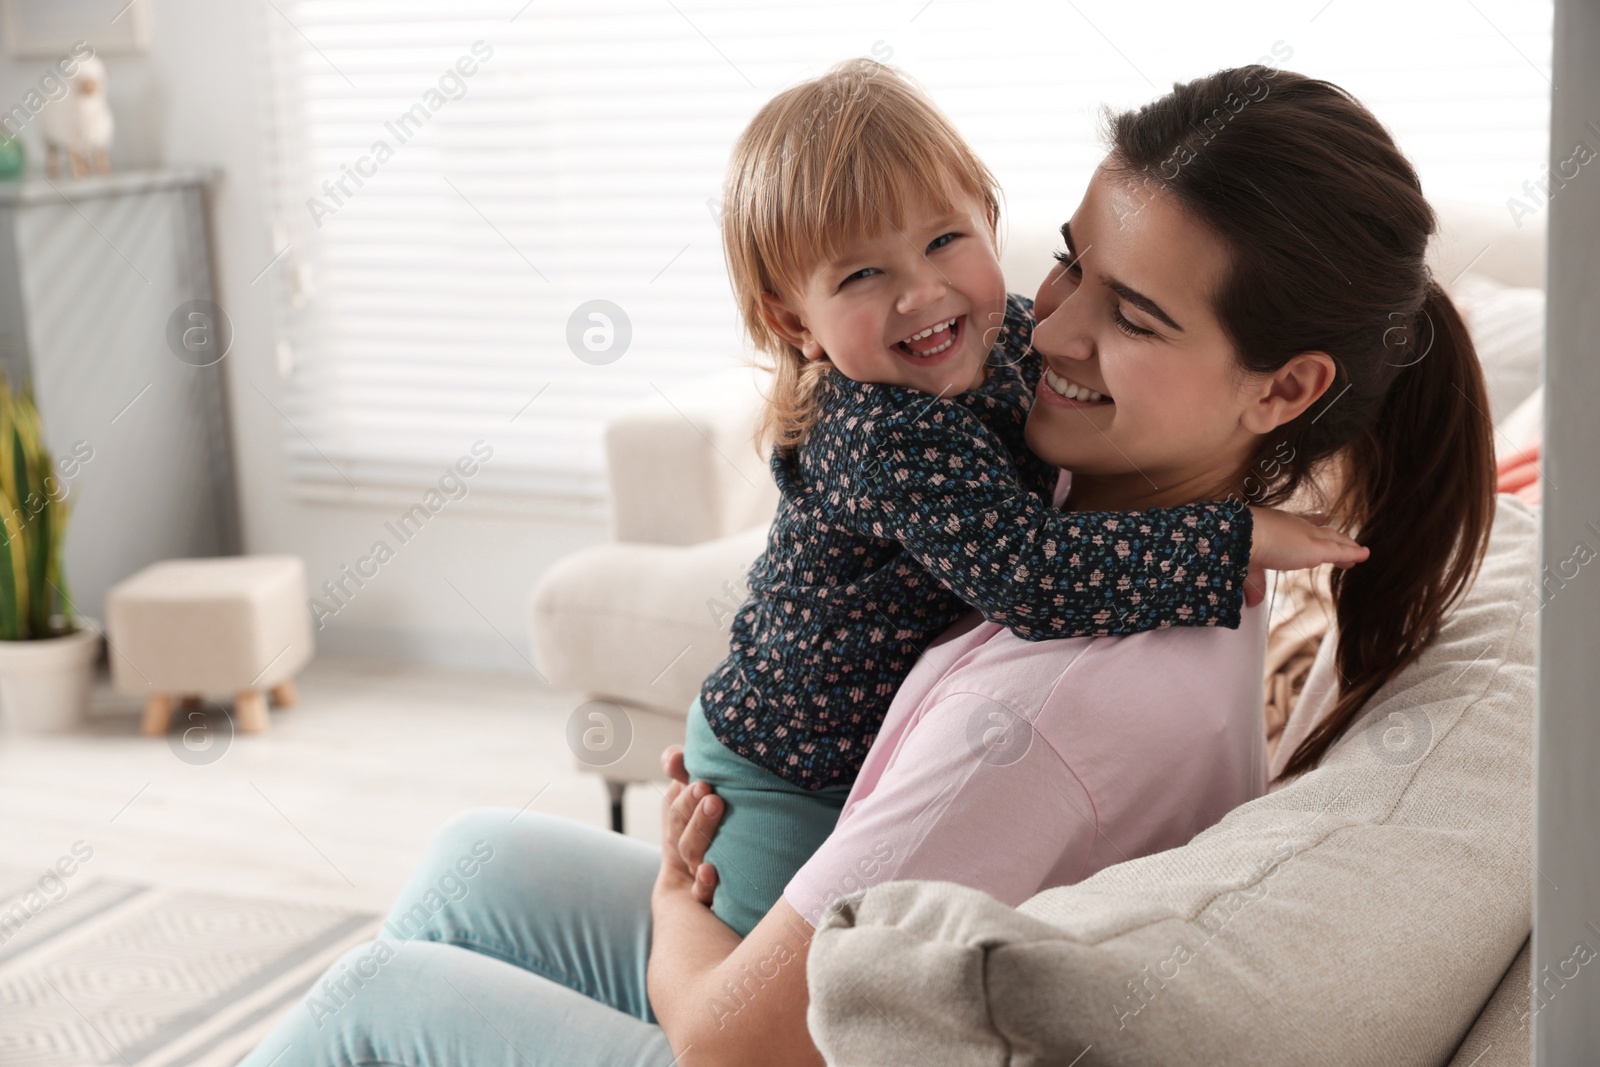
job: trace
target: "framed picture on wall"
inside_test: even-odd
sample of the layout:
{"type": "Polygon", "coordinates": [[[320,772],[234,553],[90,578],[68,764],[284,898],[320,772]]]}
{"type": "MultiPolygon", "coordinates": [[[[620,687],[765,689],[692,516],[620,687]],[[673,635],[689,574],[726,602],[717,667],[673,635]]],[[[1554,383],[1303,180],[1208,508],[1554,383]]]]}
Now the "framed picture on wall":
{"type": "Polygon", "coordinates": [[[0,0],[0,30],[3,34],[5,53],[14,58],[55,58],[70,53],[77,42],[87,40],[97,54],[139,54],[149,50],[148,6],[153,0],[0,0]]]}

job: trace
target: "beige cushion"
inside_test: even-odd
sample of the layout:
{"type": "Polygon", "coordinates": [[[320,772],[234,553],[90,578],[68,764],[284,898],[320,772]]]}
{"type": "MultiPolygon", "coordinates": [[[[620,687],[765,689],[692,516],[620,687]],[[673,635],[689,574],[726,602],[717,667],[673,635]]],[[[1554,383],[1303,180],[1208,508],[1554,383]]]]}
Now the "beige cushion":
{"type": "Polygon", "coordinates": [[[314,643],[302,560],[292,556],[251,556],[169,560],[151,565],[108,590],[106,602],[109,655],[115,686],[124,693],[223,694],[247,688],[266,689],[294,676],[313,655],[314,643]]]}
{"type": "Polygon", "coordinates": [[[531,635],[536,665],[550,683],[668,713],[682,720],[706,676],[727,654],[729,621],[746,596],[745,578],[752,562],[765,546],[766,529],[761,526],[724,539],[688,546],[609,544],[587,549],[558,561],[543,577],[531,596],[531,635]]]}
{"type": "Polygon", "coordinates": [[[1531,1003],[1531,942],[1525,943],[1499,984],[1494,994],[1449,1062],[1448,1067],[1526,1067],[1532,1062],[1531,1003]]]}
{"type": "Polygon", "coordinates": [[[1543,376],[1543,357],[1545,326],[1545,295],[1542,289],[1510,287],[1471,272],[1458,280],[1451,292],[1458,305],[1469,328],[1484,371],[1492,420],[1499,424],[1542,384],[1543,376]]]}
{"type": "Polygon", "coordinates": [[[1432,203],[1438,213],[1439,228],[1429,248],[1429,262],[1434,276],[1449,286],[1469,272],[1514,287],[1543,288],[1545,275],[1546,225],[1545,214],[1513,223],[1504,207],[1497,203],[1436,200],[1432,203]]]}
{"type": "Polygon", "coordinates": [[[1517,625],[1535,590],[1538,524],[1531,509],[1501,496],[1489,555],[1473,589],[1420,660],[1389,683],[1317,770],[1237,810],[1182,848],[1114,866],[1075,886],[1045,891],[1013,910],[974,890],[936,882],[893,882],[847,899],[824,917],[810,954],[811,1030],[830,1063],[863,1065],[1228,1064],[1438,1065],[1449,1061],[1528,937],[1531,921],[1535,613],[1517,625]]]}

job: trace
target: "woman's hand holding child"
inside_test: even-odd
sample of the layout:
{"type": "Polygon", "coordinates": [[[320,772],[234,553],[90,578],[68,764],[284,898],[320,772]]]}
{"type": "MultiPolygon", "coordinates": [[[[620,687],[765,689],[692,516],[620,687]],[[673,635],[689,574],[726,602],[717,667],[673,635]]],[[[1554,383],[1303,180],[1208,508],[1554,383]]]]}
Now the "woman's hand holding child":
{"type": "Polygon", "coordinates": [[[663,768],[672,780],[666,791],[662,814],[662,866],[656,889],[689,889],[699,904],[711,906],[717,882],[717,873],[713,865],[704,862],[704,856],[723,813],[723,805],[708,783],[700,781],[691,782],[684,765],[683,745],[672,745],[663,751],[661,759],[663,768]]]}

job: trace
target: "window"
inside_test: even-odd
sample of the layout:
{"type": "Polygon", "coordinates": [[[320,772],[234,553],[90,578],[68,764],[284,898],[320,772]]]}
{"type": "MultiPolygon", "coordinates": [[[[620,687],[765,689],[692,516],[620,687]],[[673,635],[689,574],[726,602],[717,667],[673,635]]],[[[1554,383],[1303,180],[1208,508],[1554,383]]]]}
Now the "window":
{"type": "Polygon", "coordinates": [[[475,503],[549,515],[593,516],[603,510],[601,427],[617,409],[744,358],[722,264],[716,213],[727,152],[745,121],[773,92],[846,56],[871,55],[905,67],[927,87],[1001,177],[1013,226],[1054,226],[1070,211],[1099,155],[1097,110],[1148,101],[1174,80],[1257,59],[1338,81],[1374,109],[1417,163],[1430,196],[1504,203],[1544,176],[1549,108],[1550,5],[1378,5],[1359,0],[1293,6],[1259,3],[1228,10],[1181,4],[1003,4],[971,0],[745,3],[679,0],[384,2],[376,0],[268,0],[263,15],[272,60],[278,261],[270,270],[283,302],[284,440],[295,492],[305,498],[352,502],[410,500],[481,439],[494,451],[472,483],[475,503]]]}

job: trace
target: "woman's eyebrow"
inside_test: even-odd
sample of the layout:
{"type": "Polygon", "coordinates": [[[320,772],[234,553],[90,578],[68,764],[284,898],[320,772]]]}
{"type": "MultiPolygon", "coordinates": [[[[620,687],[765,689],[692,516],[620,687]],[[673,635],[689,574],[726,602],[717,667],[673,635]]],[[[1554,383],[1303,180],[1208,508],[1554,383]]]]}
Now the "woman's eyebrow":
{"type": "Polygon", "coordinates": [[[1115,292],[1130,303],[1158,319],[1177,332],[1184,332],[1182,327],[1171,318],[1155,301],[1122,283],[1110,278],[1103,278],[1104,283],[1115,292]]]}
{"type": "MultiPolygon", "coordinates": [[[[1116,280],[1102,276],[1102,280],[1104,284],[1130,303],[1156,318],[1177,332],[1184,332],[1183,327],[1174,320],[1153,300],[1129,286],[1116,280]]],[[[1076,250],[1071,233],[1070,221],[1062,224],[1061,233],[1069,255],[1075,260],[1080,255],[1076,250]]]]}

